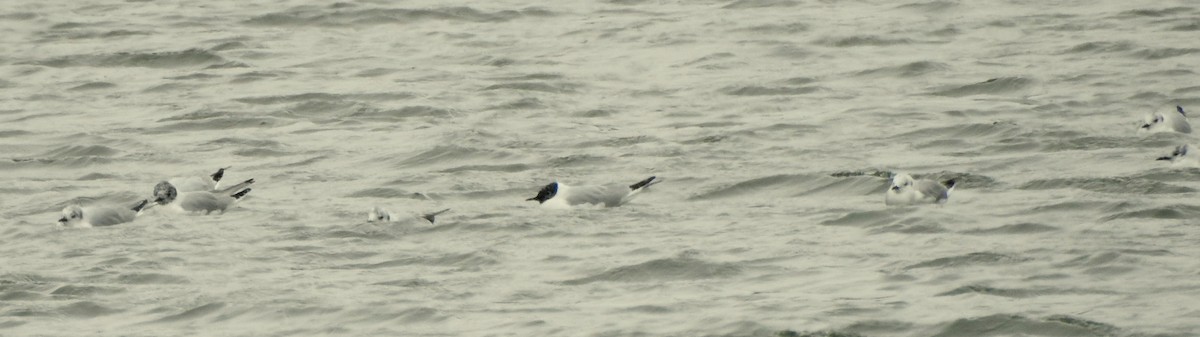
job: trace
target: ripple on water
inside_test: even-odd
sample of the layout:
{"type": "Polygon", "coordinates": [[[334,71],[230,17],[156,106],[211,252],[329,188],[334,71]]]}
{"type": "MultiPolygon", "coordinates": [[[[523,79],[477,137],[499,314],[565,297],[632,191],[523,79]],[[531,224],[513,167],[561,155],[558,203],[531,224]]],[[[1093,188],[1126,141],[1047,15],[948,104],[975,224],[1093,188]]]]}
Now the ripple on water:
{"type": "Polygon", "coordinates": [[[1023,90],[1028,88],[1035,84],[1034,80],[1022,77],[1002,77],[1000,78],[993,78],[982,82],[958,86],[953,86],[935,91],[931,94],[939,96],[961,97],[977,95],[998,94],[1006,94],[1023,90]]]}
{"type": "Polygon", "coordinates": [[[227,62],[224,58],[207,50],[195,48],[181,51],[138,53],[90,54],[63,56],[31,62],[35,64],[58,68],[71,67],[137,67],[160,68],[178,68],[219,65],[227,62]]]}
{"type": "Polygon", "coordinates": [[[642,282],[657,281],[690,280],[731,277],[742,273],[742,267],[729,263],[714,263],[688,257],[678,257],[653,260],[633,265],[621,266],[590,276],[560,282],[566,285],[579,285],[597,282],[642,282]]]}
{"type": "Polygon", "coordinates": [[[1115,335],[1118,331],[1114,326],[1064,315],[1055,315],[1040,319],[1033,319],[1018,315],[997,314],[982,317],[958,319],[945,325],[933,337],[970,336],[1045,336],[1098,337],[1115,335]]]}

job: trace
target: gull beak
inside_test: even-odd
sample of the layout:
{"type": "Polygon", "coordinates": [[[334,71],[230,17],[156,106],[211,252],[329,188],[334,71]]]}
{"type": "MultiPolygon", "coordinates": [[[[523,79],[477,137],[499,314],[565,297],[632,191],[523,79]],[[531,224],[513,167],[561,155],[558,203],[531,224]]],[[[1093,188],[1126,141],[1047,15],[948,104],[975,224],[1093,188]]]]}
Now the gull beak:
{"type": "Polygon", "coordinates": [[[1170,156],[1162,156],[1164,157],[1159,157],[1155,160],[1171,160],[1174,158],[1170,156]]]}
{"type": "Polygon", "coordinates": [[[68,220],[67,218],[63,217],[57,220],[60,223],[65,224],[68,220]]]}
{"type": "Polygon", "coordinates": [[[893,186],[890,189],[893,191],[897,191],[897,193],[900,189],[900,187],[898,186],[893,186]]]}
{"type": "Polygon", "coordinates": [[[537,199],[537,197],[534,197],[530,198],[524,200],[526,201],[536,201],[537,199]]]}

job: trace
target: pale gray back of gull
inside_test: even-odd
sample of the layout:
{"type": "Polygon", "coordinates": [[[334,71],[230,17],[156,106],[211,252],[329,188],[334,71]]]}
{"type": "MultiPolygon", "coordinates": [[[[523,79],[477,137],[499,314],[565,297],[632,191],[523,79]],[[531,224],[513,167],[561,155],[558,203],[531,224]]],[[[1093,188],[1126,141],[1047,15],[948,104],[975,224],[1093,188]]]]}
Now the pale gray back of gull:
{"type": "Polygon", "coordinates": [[[1190,123],[1188,122],[1185,110],[1180,106],[1176,106],[1176,112],[1160,113],[1157,112],[1148,114],[1143,120],[1143,122],[1140,126],[1139,131],[1141,133],[1170,132],[1191,133],[1190,123]]]}
{"type": "Polygon", "coordinates": [[[58,221],[60,225],[71,227],[89,227],[110,226],[130,222],[134,220],[148,204],[149,200],[143,199],[131,207],[109,206],[95,206],[83,207],[76,205],[68,206],[62,210],[62,216],[58,221]]]}
{"type": "Polygon", "coordinates": [[[935,204],[945,203],[956,184],[955,180],[951,179],[940,183],[935,181],[926,179],[916,180],[909,175],[904,173],[898,173],[893,176],[890,188],[887,191],[885,197],[885,205],[891,206],[896,205],[935,204]]]}
{"type": "Polygon", "coordinates": [[[171,178],[166,181],[172,185],[180,192],[203,191],[214,191],[218,189],[226,169],[231,167],[224,167],[218,169],[215,173],[208,175],[192,176],[171,178]]]}
{"type": "Polygon", "coordinates": [[[234,204],[252,190],[246,187],[254,183],[254,179],[250,179],[231,187],[217,191],[197,191],[180,193],[173,185],[165,181],[156,185],[154,189],[154,202],[158,205],[166,206],[173,210],[183,212],[203,212],[207,214],[216,211],[223,213],[228,207],[234,204]]]}
{"type": "Polygon", "coordinates": [[[662,181],[654,176],[630,185],[619,184],[570,186],[559,182],[553,182],[543,187],[536,196],[525,200],[528,201],[538,201],[543,207],[560,208],[568,208],[579,205],[601,205],[605,207],[616,207],[624,204],[649,187],[662,181]]]}

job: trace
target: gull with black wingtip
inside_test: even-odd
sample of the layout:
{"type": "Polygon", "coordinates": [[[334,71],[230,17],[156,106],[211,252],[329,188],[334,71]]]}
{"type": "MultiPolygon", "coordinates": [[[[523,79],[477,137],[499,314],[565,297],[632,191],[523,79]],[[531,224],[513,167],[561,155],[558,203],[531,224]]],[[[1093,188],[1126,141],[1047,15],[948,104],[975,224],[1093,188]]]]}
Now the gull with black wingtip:
{"type": "Polygon", "coordinates": [[[203,191],[181,192],[170,183],[166,181],[161,182],[154,187],[154,203],[179,212],[195,213],[202,212],[208,214],[214,211],[224,213],[226,209],[240,200],[252,190],[248,186],[254,183],[254,179],[250,179],[233,186],[217,191],[203,191]]]}
{"type": "Polygon", "coordinates": [[[541,206],[551,208],[568,208],[586,205],[597,205],[605,207],[615,207],[625,204],[649,187],[662,181],[654,176],[648,178],[631,185],[616,184],[571,186],[556,181],[543,187],[536,196],[525,200],[528,201],[538,201],[541,206]]]}
{"type": "Polygon", "coordinates": [[[1184,144],[1176,147],[1170,155],[1158,157],[1157,160],[1164,161],[1171,161],[1171,166],[1180,167],[1200,167],[1200,158],[1198,158],[1197,154],[1193,153],[1192,149],[1197,148],[1193,145],[1188,144],[1184,144]]]}
{"type": "Polygon", "coordinates": [[[1143,122],[1139,128],[1139,133],[1175,132],[1182,133],[1191,133],[1191,128],[1185,110],[1180,106],[1176,106],[1176,112],[1172,113],[1159,113],[1157,112],[1148,114],[1144,117],[1143,122]]]}

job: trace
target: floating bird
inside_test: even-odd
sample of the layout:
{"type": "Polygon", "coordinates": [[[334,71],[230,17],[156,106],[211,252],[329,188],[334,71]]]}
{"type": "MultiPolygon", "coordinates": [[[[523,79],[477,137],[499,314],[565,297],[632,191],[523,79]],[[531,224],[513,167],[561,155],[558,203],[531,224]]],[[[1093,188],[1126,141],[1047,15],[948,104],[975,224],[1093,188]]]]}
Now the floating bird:
{"type": "Polygon", "coordinates": [[[377,206],[372,208],[372,209],[368,214],[368,222],[386,222],[403,221],[406,219],[416,220],[421,219],[427,221],[431,224],[435,223],[435,217],[450,210],[448,208],[439,211],[417,215],[417,214],[406,216],[396,216],[387,210],[377,206]]]}
{"type": "Polygon", "coordinates": [[[82,207],[78,205],[74,205],[66,207],[62,210],[62,216],[58,221],[60,225],[71,227],[91,227],[110,226],[130,222],[134,220],[146,207],[150,200],[143,199],[132,207],[106,206],[96,206],[82,207]]]}
{"type": "Polygon", "coordinates": [[[1159,113],[1157,112],[1148,114],[1144,117],[1143,122],[1140,126],[1139,131],[1141,133],[1172,132],[1185,133],[1191,133],[1191,128],[1185,110],[1180,106],[1176,106],[1176,113],[1159,113]]]}
{"type": "Polygon", "coordinates": [[[935,181],[926,179],[918,180],[913,179],[910,175],[903,173],[898,173],[893,176],[891,184],[885,196],[885,205],[891,206],[896,205],[937,204],[941,204],[945,203],[956,184],[955,180],[951,179],[940,183],[935,181]]]}
{"type": "Polygon", "coordinates": [[[154,202],[158,205],[166,206],[176,211],[192,213],[201,212],[208,214],[216,210],[222,213],[230,206],[238,201],[252,190],[246,187],[254,183],[254,179],[250,179],[236,185],[219,191],[204,191],[180,192],[170,183],[166,181],[158,183],[154,189],[154,202]]]}
{"type": "Polygon", "coordinates": [[[648,178],[631,185],[616,184],[600,185],[571,186],[558,182],[551,183],[543,187],[536,196],[525,200],[528,201],[538,201],[543,207],[560,208],[568,208],[583,205],[601,205],[605,207],[616,207],[626,203],[649,187],[662,181],[654,176],[648,178]]]}

